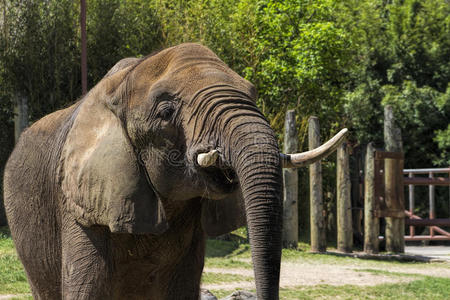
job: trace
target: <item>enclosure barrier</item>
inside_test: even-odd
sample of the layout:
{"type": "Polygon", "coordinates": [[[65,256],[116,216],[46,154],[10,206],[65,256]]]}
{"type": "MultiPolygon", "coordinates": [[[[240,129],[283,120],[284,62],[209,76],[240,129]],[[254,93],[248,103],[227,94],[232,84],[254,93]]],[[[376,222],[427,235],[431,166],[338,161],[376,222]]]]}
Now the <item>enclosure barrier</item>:
{"type": "Polygon", "coordinates": [[[378,151],[374,149],[372,143],[367,146],[365,173],[365,230],[364,251],[367,253],[378,253],[379,249],[379,229],[379,218],[386,217],[401,219],[408,217],[405,221],[405,225],[409,226],[409,235],[405,236],[403,231],[398,233],[396,238],[402,237],[407,241],[432,240],[450,240],[450,233],[438,226],[446,226],[450,227],[450,218],[445,218],[437,219],[435,211],[435,197],[434,187],[438,185],[450,187],[450,168],[428,169],[403,169],[399,175],[398,170],[393,170],[394,174],[398,174],[396,179],[386,180],[393,177],[385,167],[385,163],[388,159],[395,160],[403,160],[401,153],[378,151]],[[414,202],[414,185],[429,185],[429,219],[423,219],[414,214],[415,203],[414,202]],[[409,205],[408,210],[402,210],[403,194],[403,186],[408,186],[409,197],[408,200],[409,205]],[[430,226],[430,235],[415,235],[415,226],[430,226]],[[443,173],[449,173],[449,178],[439,177],[433,175],[443,173]],[[428,174],[428,178],[420,177],[414,177],[414,174],[428,174]],[[386,202],[389,197],[393,198],[390,203],[386,202]],[[393,181],[395,186],[389,186],[393,181]],[[403,174],[409,175],[405,178],[403,174]]]}
{"type": "Polygon", "coordinates": [[[406,225],[409,225],[409,235],[405,236],[405,240],[409,241],[428,240],[450,240],[450,233],[437,226],[445,226],[450,227],[450,218],[442,218],[440,219],[436,218],[435,205],[435,185],[446,186],[450,186],[450,168],[430,168],[428,169],[407,169],[403,170],[403,173],[409,176],[404,178],[404,184],[408,186],[408,195],[409,193],[408,201],[409,205],[408,210],[405,210],[405,214],[410,218],[406,220],[406,225]],[[415,205],[414,188],[415,185],[428,185],[429,191],[429,219],[423,219],[414,214],[415,205]],[[415,226],[429,226],[430,235],[415,235],[415,226]],[[435,174],[444,174],[448,174],[448,178],[442,177],[435,177],[435,174]],[[415,174],[427,174],[429,177],[414,177],[415,174]],[[436,236],[435,232],[438,233],[436,236]]]}
{"type": "Polygon", "coordinates": [[[386,222],[385,236],[386,246],[386,252],[403,253],[405,244],[404,235],[405,218],[403,183],[403,170],[404,160],[402,149],[401,133],[399,128],[395,124],[392,107],[386,105],[384,113],[384,133],[385,151],[375,150],[372,143],[368,144],[366,154],[364,188],[365,192],[364,209],[364,251],[367,253],[378,253],[379,249],[379,218],[384,217],[386,222]]]}
{"type": "MultiPolygon", "coordinates": [[[[367,147],[364,172],[364,253],[375,254],[379,252],[380,228],[379,218],[385,218],[386,222],[385,236],[387,252],[404,253],[405,240],[450,240],[450,233],[438,226],[450,226],[450,219],[437,219],[435,214],[434,185],[441,185],[450,186],[450,168],[430,169],[407,169],[403,170],[404,158],[402,151],[401,131],[395,125],[391,106],[386,106],[384,132],[386,150],[376,150],[371,142],[367,147]],[[414,185],[429,185],[429,219],[423,219],[414,214],[414,185]],[[430,235],[415,235],[415,226],[430,226],[430,235]],[[409,188],[409,208],[405,211],[404,190],[406,184],[409,188]],[[449,173],[449,178],[434,176],[440,173],[449,173]],[[420,177],[414,177],[414,174],[428,174],[428,178],[420,177]],[[409,227],[409,235],[405,236],[405,225],[409,227]]],[[[337,249],[342,252],[351,252],[353,245],[352,211],[351,202],[351,183],[349,173],[349,154],[347,143],[343,142],[337,149],[337,249]]],[[[326,229],[322,187],[322,172],[320,161],[309,166],[310,202],[311,252],[326,252],[326,229]]],[[[286,248],[298,243],[298,217],[292,213],[297,211],[298,181],[296,172],[284,172],[285,199],[283,243],[286,248]]],[[[298,145],[293,142],[297,134],[295,127],[295,111],[289,111],[286,115],[284,148],[286,152],[296,152],[298,145]]],[[[308,122],[308,135],[309,149],[314,149],[320,145],[320,125],[317,117],[311,117],[308,122]]]]}

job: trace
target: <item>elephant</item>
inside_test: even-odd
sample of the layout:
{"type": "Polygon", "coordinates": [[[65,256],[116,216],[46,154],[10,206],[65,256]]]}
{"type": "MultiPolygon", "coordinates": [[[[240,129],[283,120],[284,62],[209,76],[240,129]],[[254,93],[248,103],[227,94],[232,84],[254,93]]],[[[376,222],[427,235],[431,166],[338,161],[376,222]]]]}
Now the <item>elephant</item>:
{"type": "Polygon", "coordinates": [[[206,237],[222,235],[244,225],[248,226],[258,299],[278,299],[282,236],[282,167],[300,167],[323,158],[334,150],[344,138],[346,132],[341,132],[319,148],[299,154],[280,154],[276,137],[267,120],[256,106],[257,91],[253,85],[233,71],[208,48],[199,44],[184,43],[141,58],[127,58],[120,61],[85,95],[69,107],[54,112],[37,121],[23,132],[4,169],[4,198],[7,218],[19,258],[23,263],[34,299],[198,299],[204,262],[206,237]]]}

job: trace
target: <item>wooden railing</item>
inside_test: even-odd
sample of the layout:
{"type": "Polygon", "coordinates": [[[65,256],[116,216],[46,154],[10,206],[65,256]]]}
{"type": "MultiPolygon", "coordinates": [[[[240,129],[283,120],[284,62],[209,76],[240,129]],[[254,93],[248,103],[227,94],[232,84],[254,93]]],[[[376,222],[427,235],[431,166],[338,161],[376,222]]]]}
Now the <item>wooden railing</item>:
{"type": "Polygon", "coordinates": [[[409,235],[405,236],[405,240],[450,240],[450,233],[437,226],[445,226],[450,227],[450,216],[447,218],[436,218],[435,191],[435,186],[450,186],[450,168],[430,168],[428,169],[407,169],[403,170],[403,173],[409,176],[404,178],[404,184],[408,186],[408,202],[409,206],[405,213],[409,218],[405,222],[409,227],[409,235]],[[428,185],[429,193],[429,219],[423,219],[414,214],[415,205],[414,188],[417,185],[428,185]],[[429,226],[430,235],[415,235],[415,226],[429,226]],[[436,177],[435,174],[449,174],[448,177],[436,177]],[[429,177],[414,177],[419,174],[427,174],[429,177]]]}

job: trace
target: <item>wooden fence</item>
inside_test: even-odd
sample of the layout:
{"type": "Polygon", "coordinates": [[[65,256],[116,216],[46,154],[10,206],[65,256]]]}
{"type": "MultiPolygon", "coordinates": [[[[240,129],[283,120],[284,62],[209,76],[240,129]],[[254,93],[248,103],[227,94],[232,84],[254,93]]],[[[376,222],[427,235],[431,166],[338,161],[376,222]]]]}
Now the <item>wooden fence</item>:
{"type": "MultiPolygon", "coordinates": [[[[364,243],[364,252],[374,254],[379,252],[379,242],[381,238],[385,240],[387,252],[398,253],[404,253],[405,240],[450,240],[450,233],[438,226],[450,226],[450,218],[438,219],[435,214],[434,191],[434,185],[450,185],[450,168],[440,169],[403,169],[404,161],[400,129],[396,125],[391,106],[386,106],[384,118],[384,150],[376,149],[371,142],[366,148],[363,176],[363,183],[361,187],[358,180],[350,179],[349,154],[349,149],[345,141],[337,150],[337,200],[337,249],[342,252],[352,252],[353,242],[353,231],[355,224],[359,226],[362,220],[358,216],[361,208],[352,206],[352,198],[359,198],[359,188],[363,188],[364,194],[364,243]],[[428,219],[422,219],[414,214],[414,185],[429,185],[429,203],[430,211],[428,219]],[[430,226],[430,235],[415,235],[414,226],[430,226]],[[409,208],[405,211],[404,190],[405,184],[409,189],[409,208]],[[380,218],[384,218],[386,223],[384,236],[380,236],[380,218]],[[434,173],[449,173],[449,178],[435,177],[434,173]],[[423,174],[428,173],[429,178],[419,177],[414,177],[414,174],[423,174]],[[409,235],[405,236],[405,223],[409,228],[409,235]]],[[[309,166],[310,200],[310,220],[311,252],[326,252],[326,234],[325,212],[323,200],[322,171],[320,161],[309,166]]],[[[291,223],[286,227],[283,238],[299,234],[296,227],[296,232],[290,235],[287,231],[298,225],[298,220],[292,220],[293,214],[286,216],[293,207],[297,209],[298,193],[297,187],[294,193],[286,189],[298,184],[297,177],[293,180],[292,173],[284,172],[285,188],[285,222],[288,218],[291,223]]],[[[310,150],[320,146],[320,131],[319,120],[312,116],[309,120],[308,140],[310,150]]],[[[285,140],[285,151],[294,152],[298,151],[287,139],[295,139],[296,131],[292,131],[295,120],[295,113],[291,111],[287,114],[285,140]]],[[[298,240],[291,238],[283,243],[292,246],[297,244],[298,240]]]]}
{"type": "MultiPolygon", "coordinates": [[[[351,188],[349,168],[349,154],[347,143],[343,142],[337,150],[337,223],[338,227],[337,234],[337,238],[338,250],[344,252],[351,252],[353,243],[352,219],[351,206],[351,188]]],[[[320,161],[310,165],[309,169],[310,179],[310,218],[311,240],[311,252],[326,252],[327,241],[326,240],[326,227],[323,198],[322,183],[322,172],[320,161]]],[[[284,188],[284,216],[283,243],[284,247],[296,247],[298,240],[298,218],[296,213],[294,216],[293,209],[298,210],[297,204],[298,200],[298,174],[296,169],[283,172],[284,188]]],[[[297,152],[298,148],[298,144],[293,144],[290,140],[297,139],[297,134],[295,128],[295,115],[294,111],[290,111],[286,114],[285,129],[284,152],[297,152]]],[[[312,116],[309,120],[308,140],[310,150],[320,146],[320,127],[318,118],[312,116]]]]}

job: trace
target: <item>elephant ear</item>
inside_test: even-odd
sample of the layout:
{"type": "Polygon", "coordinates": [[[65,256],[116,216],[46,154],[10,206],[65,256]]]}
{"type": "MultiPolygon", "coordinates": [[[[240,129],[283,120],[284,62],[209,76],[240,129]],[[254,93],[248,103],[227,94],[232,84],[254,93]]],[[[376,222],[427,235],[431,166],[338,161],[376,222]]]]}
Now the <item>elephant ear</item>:
{"type": "Polygon", "coordinates": [[[72,214],[79,223],[85,226],[100,225],[108,226],[112,232],[141,233],[151,233],[158,234],[164,232],[168,228],[162,204],[148,182],[144,168],[139,164],[137,156],[119,119],[107,106],[108,97],[104,91],[109,89],[98,84],[89,94],[80,105],[62,150],[61,161],[62,188],[65,198],[66,209],[72,214]]]}
{"type": "Polygon", "coordinates": [[[240,190],[239,190],[224,199],[216,200],[204,199],[202,207],[202,226],[207,235],[211,237],[219,236],[228,233],[245,225],[246,223],[246,219],[243,198],[240,190]]]}

